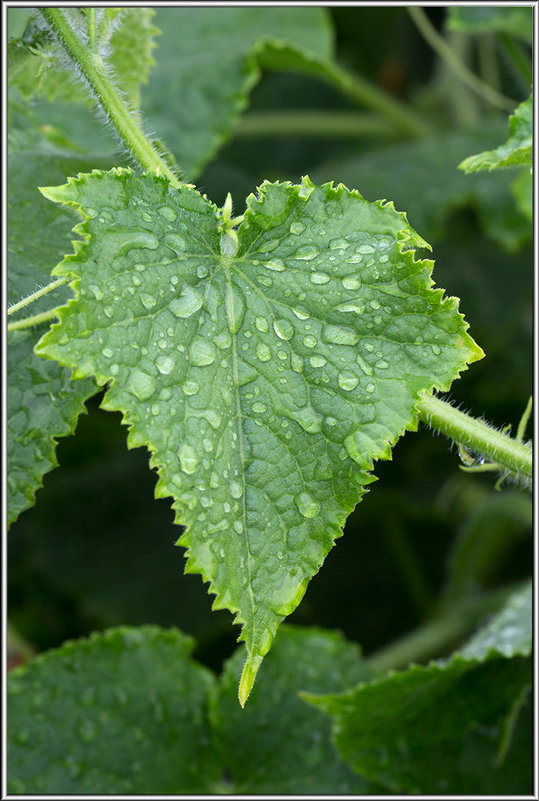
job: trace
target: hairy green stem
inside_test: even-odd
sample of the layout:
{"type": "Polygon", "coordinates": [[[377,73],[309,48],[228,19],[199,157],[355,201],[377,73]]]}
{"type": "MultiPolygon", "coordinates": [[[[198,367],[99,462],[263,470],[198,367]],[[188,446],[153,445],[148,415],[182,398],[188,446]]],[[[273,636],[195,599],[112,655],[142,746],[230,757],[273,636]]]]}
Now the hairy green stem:
{"type": "Polygon", "coordinates": [[[93,54],[97,52],[97,40],[96,17],[96,11],[95,7],[89,7],[87,10],[87,18],[88,40],[89,48],[93,54]]]}
{"type": "Polygon", "coordinates": [[[533,459],[531,446],[519,441],[460,411],[447,402],[423,392],[420,395],[421,401],[418,407],[419,416],[425,423],[471,451],[484,457],[519,477],[525,485],[530,485],[533,474],[533,459]]]}
{"type": "Polygon", "coordinates": [[[486,100],[494,105],[507,111],[513,111],[517,102],[504,96],[485,83],[472,72],[468,68],[458,57],[442,36],[438,33],[429,20],[424,10],[417,6],[406,7],[417,27],[427,42],[461,80],[486,100]]]}
{"type": "Polygon", "coordinates": [[[7,326],[8,331],[18,330],[34,326],[41,323],[58,317],[56,308],[44,312],[9,323],[7,326]]]}
{"type": "Polygon", "coordinates": [[[20,301],[10,306],[7,311],[8,315],[13,314],[36,300],[40,297],[55,289],[68,281],[68,276],[63,277],[55,280],[24,298],[20,301]]]}
{"type": "Polygon", "coordinates": [[[388,670],[405,668],[412,662],[421,662],[441,656],[472,632],[483,617],[497,611],[511,594],[523,586],[519,583],[463,601],[440,614],[415,630],[366,658],[367,665],[374,673],[382,673],[388,670]]]}
{"type": "Polygon", "coordinates": [[[166,177],[174,187],[178,187],[181,183],[146,137],[129,111],[127,106],[105,71],[103,62],[99,54],[89,52],[88,47],[78,38],[59,8],[40,8],[47,22],[56,35],[59,41],[74,63],[84,76],[97,100],[118,132],[125,145],[143,169],[166,177]]]}
{"type": "Polygon", "coordinates": [[[272,111],[247,113],[240,121],[235,131],[236,137],[267,136],[300,136],[350,138],[387,136],[395,133],[395,128],[389,121],[376,114],[353,112],[317,111],[272,111]]]}

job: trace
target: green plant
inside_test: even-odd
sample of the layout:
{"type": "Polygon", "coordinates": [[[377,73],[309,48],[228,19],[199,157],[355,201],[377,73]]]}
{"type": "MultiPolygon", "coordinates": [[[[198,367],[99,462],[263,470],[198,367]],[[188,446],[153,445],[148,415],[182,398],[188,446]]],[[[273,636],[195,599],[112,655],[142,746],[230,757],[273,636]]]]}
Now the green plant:
{"type": "MultiPolygon", "coordinates": [[[[11,674],[11,792],[304,792],[321,787],[342,792],[490,792],[492,787],[521,788],[529,779],[526,726],[530,677],[530,590],[515,581],[480,592],[510,536],[506,525],[490,540],[479,524],[464,526],[455,546],[447,585],[436,604],[429,600],[414,558],[398,530],[390,536],[420,604],[433,615],[415,635],[363,661],[355,648],[331,632],[285,627],[273,650],[272,642],[283,619],[294,611],[370,482],[375,460],[390,459],[397,440],[423,422],[455,441],[467,471],[494,471],[501,482],[532,486],[531,445],[525,441],[530,404],[513,438],[436,396],[484,353],[469,335],[457,300],[432,287],[432,262],[414,253],[429,246],[391,202],[364,200],[371,170],[384,163],[389,187],[399,169],[441,166],[440,147],[451,154],[451,171],[487,133],[460,126],[445,136],[435,129],[428,93],[408,106],[333,60],[326,13],[320,9],[163,9],[160,19],[180,24],[180,40],[165,35],[159,87],[142,102],[140,85],[152,73],[155,27],[151,9],[44,9],[28,19],[22,35],[10,41],[10,287],[8,436],[10,523],[31,504],[46,472],[56,464],[56,439],[73,431],[85,401],[106,386],[101,408],[122,414],[129,448],[146,447],[157,475],[156,498],[171,498],[176,522],[186,527],[178,542],[188,548],[187,573],[200,573],[216,597],[212,608],[232,611],[246,649],[233,656],[220,682],[188,656],[190,645],[180,633],[122,627],[43,655],[11,674]],[[190,184],[233,130],[262,69],[296,72],[370,108],[371,114],[318,114],[318,133],[397,138],[387,151],[351,157],[361,193],[318,177],[263,181],[237,217],[229,191],[219,207],[190,184]],[[123,157],[110,148],[95,156],[87,101],[121,140],[123,157]],[[65,718],[74,718],[82,746],[72,749],[58,735],[53,751],[46,744],[65,718]],[[486,613],[498,615],[454,655],[446,656],[486,613]],[[284,746],[292,719],[305,740],[293,759],[284,746]],[[385,676],[385,670],[442,654],[446,659],[385,676]],[[74,252],[65,257],[68,213],[76,212],[74,252]],[[420,759],[425,737],[436,745],[435,767],[420,759]],[[171,762],[168,750],[179,736],[184,763],[171,762]],[[367,742],[363,722],[375,709],[380,716],[367,742]],[[314,705],[333,716],[338,756],[330,741],[331,724],[314,705]],[[448,760],[446,742],[458,738],[459,756],[448,760]],[[145,133],[146,118],[170,148],[145,133]],[[29,218],[43,235],[27,242],[29,218]],[[77,117],[69,121],[62,103],[76,103],[77,117]],[[55,262],[52,281],[35,289],[55,262]],[[102,679],[117,670],[119,688],[102,679]],[[231,706],[239,678],[239,701],[245,710],[231,706]],[[117,770],[137,753],[136,768],[117,770]],[[266,653],[267,670],[252,687],[266,653]],[[486,754],[486,767],[478,768],[478,753],[486,754]],[[28,108],[25,98],[45,97],[28,108]]],[[[531,97],[513,115],[507,144],[463,162],[463,169],[524,167],[506,201],[506,172],[435,186],[435,211],[404,181],[418,212],[435,231],[443,211],[472,201],[488,236],[516,251],[529,237],[531,97]]],[[[502,92],[475,78],[417,8],[411,14],[445,60],[486,101],[507,108],[502,92]]],[[[514,489],[503,497],[518,533],[528,525],[529,503],[514,489]]],[[[450,86],[457,120],[480,109],[443,71],[438,84],[450,86]]],[[[524,51],[512,27],[504,40],[516,69],[523,68],[524,51]]],[[[264,130],[269,118],[247,118],[243,137],[264,130]]],[[[479,24],[453,8],[448,20],[455,28],[479,24]]],[[[278,119],[280,127],[299,125],[297,115],[278,119]]],[[[520,17],[519,31],[527,32],[528,17],[520,17]]]]}

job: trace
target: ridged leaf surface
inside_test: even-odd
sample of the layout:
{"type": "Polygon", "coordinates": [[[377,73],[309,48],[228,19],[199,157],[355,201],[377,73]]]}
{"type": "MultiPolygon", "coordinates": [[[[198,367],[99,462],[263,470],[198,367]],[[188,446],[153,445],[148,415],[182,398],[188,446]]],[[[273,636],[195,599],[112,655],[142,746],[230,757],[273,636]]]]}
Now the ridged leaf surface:
{"type": "Polygon", "coordinates": [[[179,542],[188,548],[187,571],[201,573],[216,596],[215,607],[231,609],[240,624],[249,655],[239,695],[244,701],[281,620],[294,610],[368,483],[374,459],[391,457],[391,446],[405,430],[416,428],[415,406],[419,390],[447,389],[459,371],[482,354],[468,334],[456,301],[431,288],[432,261],[415,261],[411,247],[426,245],[391,204],[369,203],[344,187],[265,183],[247,202],[247,211],[237,232],[226,230],[217,208],[192,188],[171,189],[164,179],[117,169],[71,178],[66,186],[44,190],[47,197],[80,210],[86,221],[74,230],[85,238],[53,273],[71,275],[79,298],[60,310],[60,322],[41,340],[36,352],[72,367],[76,378],[94,375],[100,385],[109,384],[103,407],[123,412],[131,447],[148,446],[159,477],[157,496],[172,496],[177,521],[188,526],[179,542]]]}

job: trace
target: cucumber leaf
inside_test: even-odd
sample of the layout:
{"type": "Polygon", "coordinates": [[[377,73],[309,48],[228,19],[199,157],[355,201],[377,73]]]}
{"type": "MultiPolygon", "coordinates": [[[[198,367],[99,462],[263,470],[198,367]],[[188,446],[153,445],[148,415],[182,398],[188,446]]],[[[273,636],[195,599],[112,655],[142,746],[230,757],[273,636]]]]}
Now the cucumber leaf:
{"type": "Polygon", "coordinates": [[[332,631],[283,626],[263,669],[263,678],[246,710],[239,709],[236,698],[237,677],[241,670],[241,648],[227,663],[220,679],[192,659],[193,640],[174,629],[164,630],[154,626],[122,627],[62,645],[11,671],[8,680],[8,791],[12,793],[85,794],[235,794],[339,792],[360,794],[377,790],[341,761],[330,740],[330,720],[299,698],[298,691],[327,692],[343,690],[367,676],[357,648],[332,631]]]}
{"type": "Polygon", "coordinates": [[[431,287],[432,261],[415,261],[413,247],[427,246],[390,203],[370,203],[345,187],[264,183],[247,201],[247,210],[237,231],[231,227],[230,216],[187,185],[173,190],[164,178],[115,169],[71,178],[65,186],[41,189],[49,199],[75,208],[85,220],[73,230],[84,237],[52,274],[69,276],[78,297],[59,310],[59,320],[36,346],[36,353],[71,367],[75,379],[94,376],[100,386],[109,385],[102,407],[123,412],[130,447],[147,446],[158,474],[157,497],[172,497],[177,522],[188,526],[178,542],[188,548],[187,572],[201,572],[216,597],[214,607],[234,611],[248,654],[239,693],[243,704],[280,623],[295,608],[367,486],[374,460],[391,458],[391,447],[405,431],[417,429],[415,408],[420,390],[448,390],[453,379],[483,353],[469,336],[456,300],[431,287]]]}
{"type": "Polygon", "coordinates": [[[469,33],[507,33],[518,37],[529,43],[532,43],[533,31],[533,10],[531,6],[490,6],[485,4],[474,6],[460,6],[448,7],[448,18],[447,25],[450,30],[461,31],[469,33]]]}
{"type": "MultiPolygon", "coordinates": [[[[84,401],[98,390],[92,377],[76,383],[71,382],[71,371],[53,362],[36,357],[32,349],[48,325],[43,323],[38,326],[8,333],[7,352],[7,488],[8,525],[12,523],[22,511],[31,506],[44,475],[56,466],[56,439],[73,432],[79,414],[85,411],[84,401]]],[[[8,300],[14,304],[48,283],[51,267],[61,259],[70,242],[67,233],[70,217],[66,210],[46,202],[35,187],[35,174],[53,181],[58,180],[72,169],[89,169],[89,162],[52,153],[18,152],[15,147],[10,151],[8,177],[8,300]]],[[[45,311],[66,302],[73,293],[65,284],[8,317],[9,322],[45,311]]]]}
{"type": "Polygon", "coordinates": [[[532,96],[520,104],[509,119],[509,137],[506,142],[495,149],[483,152],[466,158],[458,167],[467,173],[471,173],[486,169],[492,170],[510,167],[532,166],[533,130],[533,113],[532,96]]]}
{"type": "Polygon", "coordinates": [[[460,794],[525,794],[532,791],[532,727],[523,732],[516,729],[518,714],[531,685],[532,590],[529,584],[513,596],[502,610],[458,652],[448,659],[435,661],[426,666],[413,665],[404,672],[394,672],[339,695],[305,696],[307,700],[333,716],[335,744],[343,759],[364,777],[384,785],[393,792],[433,795],[450,792],[460,794]],[[517,753],[515,762],[511,747],[516,734],[524,745],[523,753],[517,753]]]}
{"type": "Polygon", "coordinates": [[[318,184],[331,178],[358,187],[366,199],[391,197],[397,208],[405,209],[411,225],[432,243],[444,235],[447,219],[454,210],[471,207],[476,213],[481,227],[490,239],[509,250],[516,250],[531,239],[529,219],[516,210],[511,188],[514,173],[502,170],[490,174],[482,173],[466,176],[456,168],[468,153],[501,140],[506,129],[504,122],[492,121],[467,131],[451,131],[423,141],[398,143],[366,154],[332,161],[317,168],[311,177],[318,184]]]}
{"type": "Polygon", "coordinates": [[[205,713],[208,690],[215,682],[214,674],[191,659],[193,640],[176,630],[164,631],[150,625],[137,628],[124,627],[93,635],[89,639],[65,643],[60,649],[47,652],[10,673],[8,693],[9,738],[8,751],[8,790],[12,793],[91,794],[125,794],[136,792],[144,794],[211,793],[220,768],[214,751],[208,747],[209,727],[205,713]]]}
{"type": "Polygon", "coordinates": [[[157,131],[191,180],[197,177],[222,143],[228,139],[241,112],[246,108],[250,92],[261,76],[259,58],[264,52],[266,44],[302,50],[297,56],[302,62],[304,51],[331,59],[333,47],[328,15],[325,9],[310,7],[253,7],[241,6],[224,8],[204,7],[160,8],[156,10],[155,22],[163,32],[158,40],[157,65],[151,76],[148,87],[143,89],[142,108],[149,127],[157,131]]]}

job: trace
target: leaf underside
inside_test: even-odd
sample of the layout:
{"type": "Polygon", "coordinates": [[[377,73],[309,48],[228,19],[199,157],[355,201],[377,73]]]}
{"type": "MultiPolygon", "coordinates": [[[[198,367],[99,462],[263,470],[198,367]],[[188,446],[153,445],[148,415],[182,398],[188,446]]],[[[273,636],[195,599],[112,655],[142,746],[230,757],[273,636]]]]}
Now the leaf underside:
{"type": "Polygon", "coordinates": [[[192,188],[171,189],[165,179],[149,175],[136,178],[131,171],[118,169],[70,178],[66,186],[42,190],[47,197],[78,209],[86,220],[73,230],[85,238],[53,273],[71,276],[78,298],[59,310],[60,322],[37,344],[36,353],[72,367],[74,379],[94,375],[100,385],[108,384],[103,408],[121,411],[129,428],[128,445],[147,446],[160,477],[155,495],[172,498],[177,522],[187,526],[178,543],[188,548],[187,572],[200,572],[216,596],[214,606],[235,612],[249,654],[239,692],[243,702],[282,619],[293,611],[368,484],[374,459],[391,457],[391,447],[402,433],[416,428],[415,406],[419,390],[447,390],[455,376],[482,353],[469,336],[456,300],[431,287],[432,261],[415,261],[412,246],[427,246],[391,204],[369,203],[344,187],[263,183],[258,195],[249,195],[244,221],[236,234],[224,231],[217,208],[192,188]]]}

